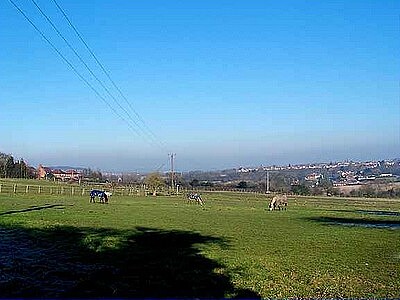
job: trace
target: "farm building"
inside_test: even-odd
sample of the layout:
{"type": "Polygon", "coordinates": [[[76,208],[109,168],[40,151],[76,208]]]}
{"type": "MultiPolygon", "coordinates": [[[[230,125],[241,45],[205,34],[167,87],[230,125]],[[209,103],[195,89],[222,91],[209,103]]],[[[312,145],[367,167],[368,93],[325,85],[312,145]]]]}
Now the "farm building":
{"type": "Polygon", "coordinates": [[[68,181],[70,180],[77,181],[81,180],[83,176],[81,172],[72,169],[66,170],[57,169],[53,169],[39,165],[37,171],[37,178],[40,179],[45,179],[54,178],[54,180],[68,181]]]}

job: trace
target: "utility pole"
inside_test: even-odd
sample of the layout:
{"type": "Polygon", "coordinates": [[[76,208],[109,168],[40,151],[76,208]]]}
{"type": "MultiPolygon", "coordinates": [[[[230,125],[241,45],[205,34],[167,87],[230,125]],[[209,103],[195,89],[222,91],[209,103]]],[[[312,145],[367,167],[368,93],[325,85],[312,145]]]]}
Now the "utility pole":
{"type": "Polygon", "coordinates": [[[265,182],[265,186],[266,194],[269,194],[270,193],[269,188],[269,172],[267,169],[265,176],[266,174],[265,182]]]}
{"type": "Polygon", "coordinates": [[[171,171],[171,189],[173,193],[174,190],[174,159],[176,155],[177,154],[172,153],[168,155],[170,156],[171,171]]]}

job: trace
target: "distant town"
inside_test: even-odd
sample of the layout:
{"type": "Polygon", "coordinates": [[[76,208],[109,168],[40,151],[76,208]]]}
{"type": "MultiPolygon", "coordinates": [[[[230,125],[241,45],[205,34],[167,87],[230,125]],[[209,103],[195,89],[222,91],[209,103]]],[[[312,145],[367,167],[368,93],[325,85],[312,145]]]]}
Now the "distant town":
{"type": "Polygon", "coordinates": [[[240,167],[236,172],[243,173],[265,171],[289,171],[296,170],[298,171],[305,170],[313,172],[307,174],[304,178],[305,181],[318,182],[326,177],[332,182],[334,186],[338,186],[360,184],[367,181],[371,182],[380,179],[399,179],[400,173],[400,162],[397,158],[396,160],[368,161],[363,162],[347,161],[339,162],[321,163],[305,164],[281,166],[272,166],[257,168],[246,168],[240,167]]]}

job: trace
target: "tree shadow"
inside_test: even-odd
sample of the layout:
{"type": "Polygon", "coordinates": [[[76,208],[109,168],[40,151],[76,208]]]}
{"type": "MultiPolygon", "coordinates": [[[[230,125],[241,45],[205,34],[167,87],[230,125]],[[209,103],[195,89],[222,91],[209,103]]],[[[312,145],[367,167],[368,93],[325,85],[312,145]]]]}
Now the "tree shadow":
{"type": "Polygon", "coordinates": [[[216,244],[226,248],[226,243],[220,238],[205,236],[198,233],[174,230],[164,230],[138,227],[133,230],[122,230],[68,227],[63,226],[50,229],[30,229],[19,227],[7,227],[1,226],[0,231],[1,240],[0,247],[0,297],[71,298],[220,298],[228,297],[259,298],[258,294],[250,290],[237,289],[232,284],[226,268],[221,264],[202,255],[198,247],[201,244],[216,244]]]}
{"type": "Polygon", "coordinates": [[[343,210],[337,209],[339,210],[330,210],[328,211],[341,212],[345,212],[363,214],[373,215],[384,216],[400,216],[400,212],[392,211],[374,210],[343,210]]]}
{"type": "Polygon", "coordinates": [[[309,220],[328,225],[337,225],[352,226],[356,226],[370,228],[391,228],[396,229],[400,228],[400,221],[394,220],[390,220],[368,219],[350,218],[338,217],[312,217],[306,219],[309,220]]]}
{"type": "Polygon", "coordinates": [[[64,209],[65,207],[65,205],[59,204],[45,204],[47,205],[39,206],[35,206],[24,209],[18,210],[12,210],[0,213],[0,217],[2,215],[6,215],[20,213],[34,211],[46,209],[53,208],[60,209],[64,209]]]}

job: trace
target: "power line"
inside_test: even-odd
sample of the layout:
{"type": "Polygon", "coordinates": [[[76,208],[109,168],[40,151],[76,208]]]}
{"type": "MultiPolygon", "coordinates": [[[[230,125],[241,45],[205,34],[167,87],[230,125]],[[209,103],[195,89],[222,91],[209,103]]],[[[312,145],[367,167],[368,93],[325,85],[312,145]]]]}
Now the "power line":
{"type": "MultiPolygon", "coordinates": [[[[141,126],[137,121],[133,119],[130,113],[123,107],[101,80],[94,73],[88,65],[79,54],[76,50],[68,41],[59,30],[55,24],[52,21],[40,7],[35,0],[31,0],[31,1],[39,11],[42,15],[52,27],[55,30],[59,37],[61,37],[71,51],[77,56],[79,60],[85,67],[89,72],[103,88],[106,92],[114,101],[118,106],[119,108],[123,110],[129,119],[148,137],[152,139],[154,139],[154,137],[148,134],[141,126]]],[[[152,141],[156,142],[156,140],[152,141]]]]}
{"type": "Polygon", "coordinates": [[[135,128],[122,116],[115,109],[89,82],[85,79],[73,65],[57,48],[31,20],[19,6],[12,0],[8,0],[14,7],[19,12],[23,15],[23,16],[33,27],[41,36],[51,47],[62,59],[85,84],[104,102],[114,113],[115,114],[126,123],[127,123],[130,128],[136,133],[140,135],[140,131],[139,133],[136,128],[135,128]]]}
{"type": "Polygon", "coordinates": [[[114,87],[118,92],[128,105],[132,111],[147,130],[147,131],[165,147],[165,146],[162,142],[147,125],[143,119],[137,112],[133,107],[130,102],[112,78],[110,74],[94,53],[84,39],[77,29],[73,24],[70,19],[66,13],[60,6],[57,2],[56,0],[52,0],[55,5],[64,17],[67,22],[84,45],[106,76],[110,81],[114,87]]]}
{"type": "Polygon", "coordinates": [[[50,46],[56,53],[60,56],[64,63],[66,63],[79,78],[82,81],[112,110],[114,114],[127,124],[130,129],[138,135],[143,137],[143,134],[139,131],[129,122],[109,103],[98,91],[74,66],[58,49],[46,36],[33,22],[27,15],[13,0],[8,0],[14,7],[31,25],[40,35],[50,46]]]}

